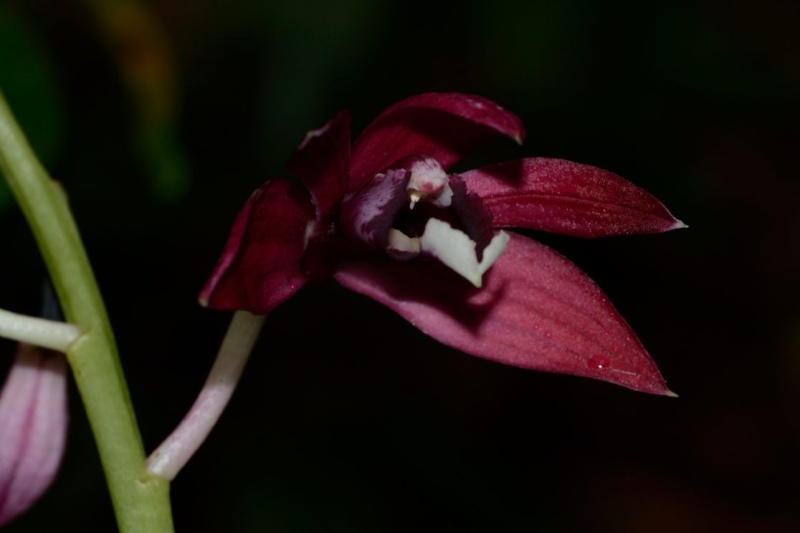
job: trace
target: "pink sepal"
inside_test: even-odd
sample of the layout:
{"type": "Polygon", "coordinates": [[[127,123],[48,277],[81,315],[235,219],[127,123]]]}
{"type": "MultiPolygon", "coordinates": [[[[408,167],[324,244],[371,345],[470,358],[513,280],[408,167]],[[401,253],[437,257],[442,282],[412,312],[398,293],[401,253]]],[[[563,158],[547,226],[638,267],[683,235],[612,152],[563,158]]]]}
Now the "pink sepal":
{"type": "Polygon", "coordinates": [[[591,166],[558,159],[531,158],[497,164],[462,173],[469,190],[478,194],[492,213],[494,227],[514,227],[532,229],[583,237],[596,237],[664,232],[686,226],[670,213],[662,203],[646,191],[610,172],[591,166]]]}
{"type": "Polygon", "coordinates": [[[427,262],[359,261],[341,265],[334,276],[344,287],[365,295],[391,308],[425,333],[445,344],[473,355],[524,368],[595,378],[644,392],[666,395],[671,394],[656,366],[631,329],[595,284],[579,269],[565,258],[545,246],[523,237],[513,234],[505,251],[484,277],[484,288],[476,289],[460,278],[453,276],[437,263],[427,262]]]}

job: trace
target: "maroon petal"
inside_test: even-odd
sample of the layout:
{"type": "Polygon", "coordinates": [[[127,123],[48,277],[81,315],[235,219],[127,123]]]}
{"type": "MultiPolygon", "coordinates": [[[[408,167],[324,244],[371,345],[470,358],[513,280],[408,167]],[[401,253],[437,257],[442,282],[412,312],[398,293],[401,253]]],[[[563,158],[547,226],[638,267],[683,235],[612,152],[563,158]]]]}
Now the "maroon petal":
{"type": "Polygon", "coordinates": [[[495,227],[514,227],[540,230],[582,237],[656,233],[684,227],[656,198],[644,190],[612,173],[595,167],[558,159],[532,158],[493,165],[461,174],[470,190],[478,194],[492,212],[495,227]]]}
{"type": "Polygon", "coordinates": [[[350,117],[349,112],[343,111],[321,128],[308,132],[289,160],[286,166],[288,170],[299,177],[310,192],[317,211],[317,220],[321,220],[331,212],[344,195],[347,184],[350,150],[350,117]]]}
{"type": "Polygon", "coordinates": [[[477,356],[524,368],[596,378],[643,392],[671,395],[655,365],[633,332],[599,289],[579,268],[545,246],[520,236],[513,235],[505,251],[485,276],[483,289],[475,289],[463,280],[449,274],[437,264],[417,261],[404,264],[390,261],[352,262],[341,266],[334,276],[343,286],[374,299],[397,312],[422,331],[447,345],[477,356]]]}
{"type": "Polygon", "coordinates": [[[258,314],[267,313],[296,293],[305,283],[300,264],[304,252],[307,224],[314,220],[314,209],[303,189],[286,180],[276,179],[266,184],[249,198],[237,217],[222,256],[200,295],[201,304],[217,309],[232,310],[245,310],[258,314]]]}
{"type": "Polygon", "coordinates": [[[506,135],[521,143],[525,135],[523,124],[518,117],[493,102],[481,97],[456,93],[427,93],[408,98],[388,108],[365,129],[354,143],[351,164],[349,191],[358,190],[377,173],[387,170],[392,163],[406,156],[421,155],[433,157],[446,169],[463,157],[497,135],[506,135]]]}
{"type": "Polygon", "coordinates": [[[51,484],[58,470],[65,447],[67,427],[66,362],[62,354],[46,355],[40,348],[20,343],[18,353],[0,396],[0,525],[5,524],[32,506],[51,484]]]}

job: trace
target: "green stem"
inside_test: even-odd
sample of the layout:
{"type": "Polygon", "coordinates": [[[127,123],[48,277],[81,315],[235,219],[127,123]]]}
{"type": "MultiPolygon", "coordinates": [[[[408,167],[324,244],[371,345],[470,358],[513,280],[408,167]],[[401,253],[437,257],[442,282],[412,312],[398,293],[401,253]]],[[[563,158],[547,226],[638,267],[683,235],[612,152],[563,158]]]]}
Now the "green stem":
{"type": "Polygon", "coordinates": [[[65,195],[57,183],[50,179],[33,152],[0,92],[0,170],[4,174],[30,225],[50,274],[67,320],[79,328],[82,335],[68,348],[67,355],[93,431],[105,473],[120,532],[160,533],[173,531],[168,480],[146,473],[144,449],[118,355],[115,342],[102,299],[65,195]]]}

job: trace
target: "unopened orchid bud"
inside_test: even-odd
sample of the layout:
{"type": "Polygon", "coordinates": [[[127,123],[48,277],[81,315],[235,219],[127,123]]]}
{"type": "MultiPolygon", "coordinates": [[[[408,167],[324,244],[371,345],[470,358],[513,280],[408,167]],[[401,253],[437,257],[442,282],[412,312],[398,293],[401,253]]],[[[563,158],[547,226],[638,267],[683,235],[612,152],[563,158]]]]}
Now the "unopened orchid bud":
{"type": "Polygon", "coordinates": [[[66,380],[66,360],[62,354],[45,350],[28,344],[20,344],[16,357],[0,394],[0,525],[5,524],[30,508],[50,486],[58,470],[65,447],[68,418],[66,380]]]}

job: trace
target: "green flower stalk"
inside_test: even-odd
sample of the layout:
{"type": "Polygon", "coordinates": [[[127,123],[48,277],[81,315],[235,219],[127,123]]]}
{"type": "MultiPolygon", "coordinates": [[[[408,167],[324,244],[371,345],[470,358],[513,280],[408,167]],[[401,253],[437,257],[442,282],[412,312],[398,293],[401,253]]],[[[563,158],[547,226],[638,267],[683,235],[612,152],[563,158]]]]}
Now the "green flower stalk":
{"type": "Polygon", "coordinates": [[[51,179],[34,154],[0,92],[0,167],[31,228],[46,265],[67,321],[81,333],[66,349],[66,355],[78,387],[95,437],[120,531],[127,533],[160,533],[173,531],[168,481],[146,471],[144,449],[118,355],[113,333],[87,256],[65,195],[59,185],[51,179]]]}

